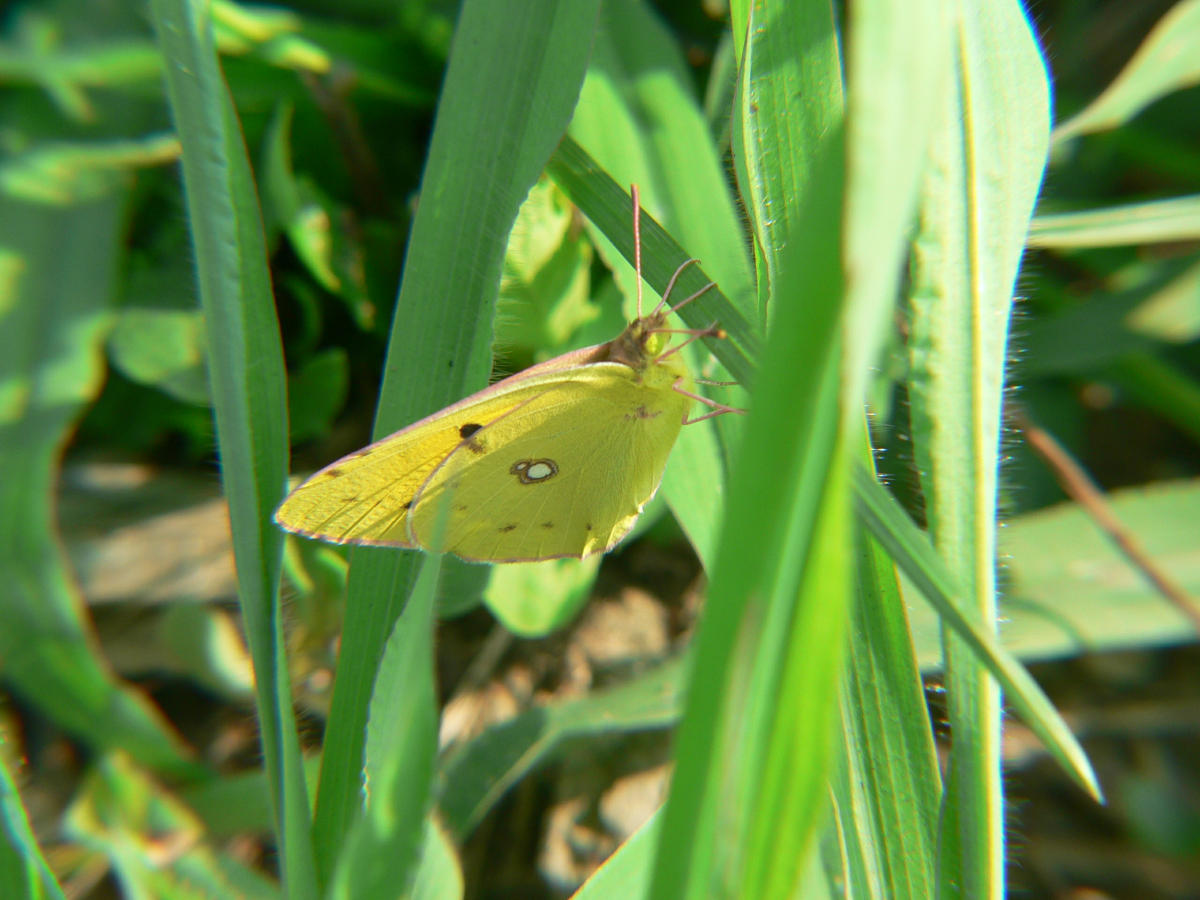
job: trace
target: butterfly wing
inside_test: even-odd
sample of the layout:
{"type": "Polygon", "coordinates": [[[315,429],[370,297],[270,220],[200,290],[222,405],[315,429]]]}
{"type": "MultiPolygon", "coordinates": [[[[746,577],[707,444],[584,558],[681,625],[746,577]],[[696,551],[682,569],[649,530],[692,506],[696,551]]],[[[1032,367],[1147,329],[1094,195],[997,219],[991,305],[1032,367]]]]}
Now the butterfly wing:
{"type": "Polygon", "coordinates": [[[554,374],[539,378],[511,379],[498,383],[335,462],[314,474],[289,495],[275,514],[276,521],[291,532],[336,542],[413,548],[407,516],[415,497],[434,471],[459,447],[469,442],[471,433],[506,415],[548,388],[543,381],[554,374]]]}
{"type": "Polygon", "coordinates": [[[630,530],[645,503],[654,495],[691,400],[673,388],[680,377],[691,384],[679,359],[670,357],[639,372],[621,363],[591,363],[552,374],[532,393],[476,431],[438,464],[414,498],[407,522],[412,542],[431,548],[441,533],[441,548],[469,560],[505,562],[585,556],[610,549],[630,530]]]}

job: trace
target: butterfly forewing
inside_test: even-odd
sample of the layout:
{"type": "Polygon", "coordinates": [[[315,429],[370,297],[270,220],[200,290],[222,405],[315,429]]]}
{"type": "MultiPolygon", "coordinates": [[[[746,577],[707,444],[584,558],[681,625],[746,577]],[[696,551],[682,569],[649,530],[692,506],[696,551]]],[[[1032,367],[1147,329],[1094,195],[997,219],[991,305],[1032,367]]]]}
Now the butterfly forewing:
{"type": "Polygon", "coordinates": [[[498,419],[547,388],[534,380],[527,384],[502,391],[498,384],[339,460],[315,474],[292,492],[275,514],[276,520],[290,531],[335,542],[407,547],[414,546],[409,535],[408,514],[415,496],[436,468],[478,429],[498,419]]]}

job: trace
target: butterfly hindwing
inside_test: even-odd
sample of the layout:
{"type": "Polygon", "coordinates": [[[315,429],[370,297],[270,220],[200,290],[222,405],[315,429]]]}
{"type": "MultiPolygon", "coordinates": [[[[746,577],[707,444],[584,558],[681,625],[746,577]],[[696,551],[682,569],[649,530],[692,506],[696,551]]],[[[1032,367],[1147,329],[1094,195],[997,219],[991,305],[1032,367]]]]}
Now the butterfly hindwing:
{"type": "Polygon", "coordinates": [[[631,528],[644,504],[653,496],[691,400],[673,389],[674,382],[687,371],[676,365],[657,365],[642,373],[617,363],[597,363],[568,369],[546,378],[539,391],[493,420],[446,456],[421,488],[407,519],[411,541],[420,546],[433,547],[442,528],[442,548],[469,560],[508,561],[584,556],[610,549],[631,528]]]}

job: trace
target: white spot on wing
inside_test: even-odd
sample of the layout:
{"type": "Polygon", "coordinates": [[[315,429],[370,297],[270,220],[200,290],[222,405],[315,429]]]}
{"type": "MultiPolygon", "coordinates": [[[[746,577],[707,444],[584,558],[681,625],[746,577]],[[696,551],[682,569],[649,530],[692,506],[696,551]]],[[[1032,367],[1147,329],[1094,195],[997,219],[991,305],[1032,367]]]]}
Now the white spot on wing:
{"type": "Polygon", "coordinates": [[[551,459],[523,459],[514,463],[510,469],[510,473],[516,475],[521,484],[533,484],[540,483],[553,477],[558,473],[558,465],[551,459]]]}

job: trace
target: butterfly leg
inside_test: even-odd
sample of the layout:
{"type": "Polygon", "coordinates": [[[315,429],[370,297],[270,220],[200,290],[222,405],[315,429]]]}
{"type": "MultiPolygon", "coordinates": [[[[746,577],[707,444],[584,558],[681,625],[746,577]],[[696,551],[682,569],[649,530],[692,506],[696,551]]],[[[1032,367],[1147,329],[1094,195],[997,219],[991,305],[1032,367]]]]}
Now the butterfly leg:
{"type": "Polygon", "coordinates": [[[673,385],[673,389],[677,392],[709,407],[713,411],[693,419],[689,419],[685,416],[682,425],[694,424],[719,415],[728,413],[737,414],[745,414],[746,410],[726,405],[699,394],[691,392],[681,387],[683,379],[679,378],[673,385]]]}
{"type": "Polygon", "coordinates": [[[654,329],[659,333],[682,334],[689,335],[688,339],[677,345],[671,347],[662,353],[657,359],[663,359],[677,353],[685,347],[699,339],[707,337],[722,339],[726,337],[726,332],[715,323],[703,329],[654,329]]]}

